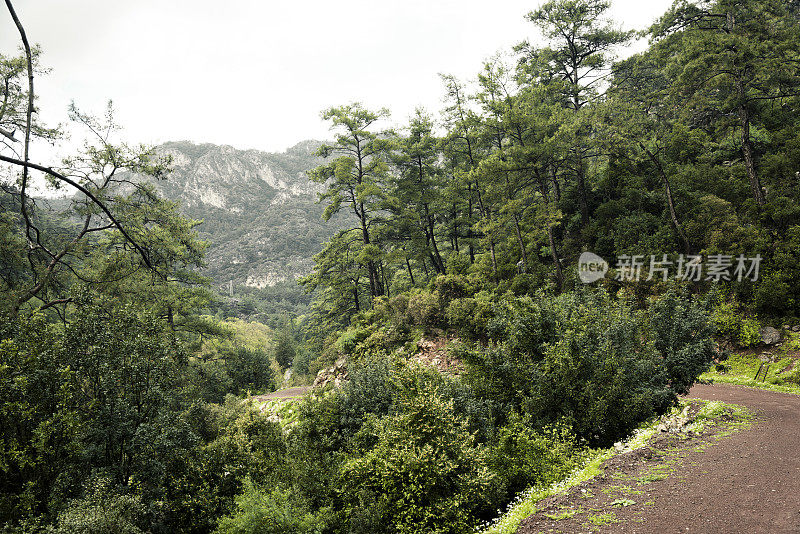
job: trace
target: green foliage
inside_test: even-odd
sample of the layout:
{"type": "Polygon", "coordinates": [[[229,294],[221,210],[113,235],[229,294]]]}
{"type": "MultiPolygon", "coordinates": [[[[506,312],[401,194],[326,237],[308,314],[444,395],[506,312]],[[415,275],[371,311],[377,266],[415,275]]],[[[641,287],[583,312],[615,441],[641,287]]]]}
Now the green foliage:
{"type": "Polygon", "coordinates": [[[421,325],[434,326],[442,324],[442,310],[440,306],[440,296],[434,292],[418,291],[413,293],[409,296],[407,308],[407,313],[413,324],[421,325]]]}
{"type": "Polygon", "coordinates": [[[138,496],[115,492],[109,479],[98,479],[87,484],[85,497],[71,501],[67,507],[59,513],[56,525],[50,532],[57,534],[144,534],[143,524],[145,526],[146,509],[138,496]]]}
{"type": "Polygon", "coordinates": [[[537,421],[554,422],[563,417],[571,425],[578,436],[593,443],[608,444],[629,432],[639,423],[656,414],[664,413],[676,400],[676,392],[669,387],[668,376],[663,357],[650,342],[641,343],[649,337],[641,319],[634,314],[626,304],[613,301],[601,292],[565,295],[554,302],[558,339],[546,349],[543,360],[538,364],[535,379],[536,395],[532,397],[526,408],[537,421]]]}
{"type": "Polygon", "coordinates": [[[574,438],[567,427],[559,426],[538,431],[533,428],[530,423],[515,413],[509,419],[508,423],[499,430],[496,442],[490,449],[489,465],[505,483],[510,496],[535,485],[546,486],[563,478],[578,465],[580,454],[574,438]]]}
{"type": "Polygon", "coordinates": [[[722,302],[713,309],[711,316],[712,323],[716,328],[718,334],[729,339],[741,347],[746,348],[761,343],[760,324],[755,318],[745,316],[737,310],[737,304],[734,302],[722,302]]]}
{"type": "MultiPolygon", "coordinates": [[[[304,164],[323,191],[324,212],[301,201],[298,215],[276,200],[274,189],[232,183],[233,193],[265,207],[255,226],[279,215],[306,252],[335,231],[305,219],[321,211],[339,230],[314,258],[314,269],[296,289],[244,289],[213,303],[201,271],[208,245],[198,239],[198,221],[187,219],[147,181],[165,178],[169,161],[149,150],[109,144],[106,136],[63,164],[110,212],[81,195],[61,202],[67,216],[56,217],[9,185],[0,194],[0,523],[8,530],[24,528],[65,532],[468,532],[504,505],[516,490],[557,481],[577,463],[587,445],[610,444],[687,393],[714,355],[713,331],[746,348],[759,343],[759,321],[799,315],[800,287],[797,168],[800,161],[798,96],[787,89],[800,81],[798,9],[778,0],[678,2],[650,29],[650,47],[611,68],[612,51],[631,36],[606,19],[609,3],[599,0],[552,0],[527,16],[548,40],[547,47],[519,44],[514,67],[495,59],[483,66],[471,95],[453,76],[444,76],[447,104],[441,125],[420,109],[400,132],[378,130],[388,113],[353,104],[324,111],[335,137],[311,158],[309,146],[300,147],[282,171],[304,164]],[[687,281],[685,293],[656,279],[633,283],[605,280],[602,290],[578,288],[573,263],[584,250],[604,255],[725,254],[762,257],[760,280],[723,280],[710,316],[689,295],[708,291],[711,280],[687,281]],[[345,386],[319,391],[267,417],[233,395],[274,389],[274,365],[304,377],[345,356],[349,379],[345,386]],[[423,335],[450,340],[456,332],[464,342],[451,350],[468,368],[460,378],[406,363],[423,335]],[[265,319],[282,334],[237,320],[226,327],[204,314],[265,319]],[[309,312],[296,321],[289,316],[311,302],[309,312]]],[[[267,248],[252,248],[254,229],[224,209],[201,212],[186,212],[206,219],[207,235],[224,236],[226,254],[242,262],[214,261],[210,272],[234,280],[242,266],[281,264],[281,272],[300,272],[285,235],[270,231],[267,248]]],[[[20,128],[26,101],[23,60],[0,56],[3,129],[20,128]]],[[[99,121],[72,108],[72,118],[95,131],[113,131],[113,121],[99,121]]],[[[757,362],[732,358],[731,375],[751,375],[757,362]]],[[[196,160],[209,152],[205,147],[170,146],[196,160]]],[[[796,369],[769,375],[772,382],[797,383],[796,369]]],[[[42,126],[34,115],[33,137],[51,138],[57,133],[42,126]]],[[[161,191],[183,192],[183,177],[161,191]]]]}
{"type": "MultiPolygon", "coordinates": [[[[709,368],[715,353],[713,336],[713,328],[705,311],[697,304],[671,290],[653,302],[648,312],[651,322],[652,333],[655,349],[662,355],[669,379],[670,388],[680,395],[687,394],[699,375],[709,368]]],[[[756,335],[758,330],[756,325],[756,335]]]]}
{"type": "Polygon", "coordinates": [[[455,351],[468,365],[467,381],[480,396],[489,399],[498,420],[504,421],[504,413],[513,410],[527,414],[537,427],[562,421],[571,426],[579,438],[595,443],[608,443],[622,436],[651,415],[662,413],[674,403],[677,395],[685,392],[710,363],[714,348],[707,317],[700,306],[674,293],[669,293],[654,302],[646,315],[633,310],[624,302],[615,301],[602,291],[581,291],[554,297],[540,294],[535,300],[527,297],[505,300],[488,326],[488,333],[493,342],[487,347],[461,347],[455,351]]]}
{"type": "Polygon", "coordinates": [[[467,431],[465,422],[453,414],[453,407],[434,390],[422,395],[413,390],[415,383],[412,375],[409,383],[403,384],[397,402],[397,413],[380,419],[373,418],[362,429],[359,439],[375,442],[364,455],[348,461],[342,468],[342,496],[351,529],[358,532],[372,532],[383,530],[401,533],[424,532],[447,533],[464,532],[474,526],[478,517],[490,509],[496,485],[495,475],[487,468],[487,453],[467,431]]]}
{"type": "Polygon", "coordinates": [[[738,337],[738,344],[743,347],[748,347],[759,344],[762,340],[760,332],[760,324],[756,319],[747,318],[742,320],[738,337]]]}
{"type": "Polygon", "coordinates": [[[278,334],[275,350],[275,359],[282,369],[288,368],[294,361],[296,354],[295,348],[289,336],[285,333],[278,334]]]}
{"type": "Polygon", "coordinates": [[[230,397],[224,406],[196,402],[181,415],[181,421],[192,429],[197,441],[194,447],[173,460],[170,466],[169,477],[164,483],[167,498],[164,507],[165,522],[173,528],[199,532],[209,532],[219,518],[233,511],[234,498],[241,492],[246,479],[250,478],[257,484],[274,484],[280,482],[286,469],[286,446],[279,424],[271,421],[237,399],[230,397]]]}
{"type": "MultiPolygon", "coordinates": [[[[0,454],[4,498],[0,507],[0,521],[6,522],[35,514],[49,513],[53,516],[77,495],[83,481],[96,475],[109,480],[111,494],[119,487],[149,503],[160,498],[172,463],[194,445],[191,431],[178,419],[181,397],[179,366],[183,357],[164,324],[147,313],[138,313],[132,309],[118,310],[111,314],[100,308],[88,305],[73,316],[73,322],[65,327],[49,325],[40,317],[3,333],[1,390],[2,419],[11,418],[16,423],[4,423],[4,447],[0,454]]],[[[99,510],[102,506],[88,498],[81,506],[99,510]]],[[[81,513],[73,512],[71,521],[81,513]]]]}
{"type": "Polygon", "coordinates": [[[236,498],[236,512],[232,515],[221,520],[214,533],[221,534],[322,534],[325,523],[309,511],[301,496],[292,491],[275,488],[267,490],[257,487],[247,478],[244,492],[236,498]]]}

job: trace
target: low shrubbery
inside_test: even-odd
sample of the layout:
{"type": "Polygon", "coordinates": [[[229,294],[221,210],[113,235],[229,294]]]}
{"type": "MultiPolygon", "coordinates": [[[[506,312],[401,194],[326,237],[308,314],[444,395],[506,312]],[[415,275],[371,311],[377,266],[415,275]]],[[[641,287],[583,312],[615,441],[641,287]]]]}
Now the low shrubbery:
{"type": "Polygon", "coordinates": [[[747,348],[755,345],[761,342],[760,325],[758,321],[739,312],[736,302],[722,302],[715,307],[711,315],[712,321],[719,335],[731,341],[740,347],[747,348]]]}
{"type": "Polygon", "coordinates": [[[461,533],[493,518],[519,491],[560,480],[580,462],[589,446],[616,441],[649,416],[666,411],[711,361],[711,330],[704,311],[687,298],[672,291],[651,302],[646,312],[600,290],[527,296],[483,291],[461,275],[441,278],[428,289],[378,300],[374,308],[359,315],[328,349],[327,359],[348,355],[349,380],[341,387],[315,393],[294,404],[292,424],[280,425],[229,394],[223,404],[208,403],[227,392],[272,378],[262,351],[230,345],[218,348],[226,355],[224,363],[187,364],[195,373],[176,372],[188,359],[173,351],[168,333],[134,313],[106,326],[99,310],[81,318],[56,341],[55,327],[39,328],[35,322],[7,334],[0,348],[7,366],[0,369],[7,443],[29,443],[27,450],[2,449],[0,456],[16,474],[3,479],[14,498],[0,499],[0,512],[7,518],[18,511],[66,531],[84,529],[86,517],[96,517],[118,531],[257,532],[423,532],[461,533]],[[452,351],[467,367],[463,376],[449,376],[408,359],[421,335],[444,335],[460,331],[463,342],[452,351]],[[64,441],[46,457],[35,448],[38,436],[64,441]],[[103,451],[119,451],[127,462],[106,461],[103,451]],[[96,472],[75,471],[89,457],[96,472]],[[41,408],[60,402],[65,411],[51,413],[41,408]],[[100,372],[111,360],[117,373],[100,372]],[[136,398],[144,400],[146,411],[137,411],[136,398]],[[29,382],[14,379],[22,373],[29,382]]]}
{"type": "Polygon", "coordinates": [[[649,417],[666,411],[710,364],[713,354],[712,331],[701,308],[671,291],[653,303],[647,314],[633,310],[626,302],[615,301],[600,291],[510,300],[489,327],[494,339],[488,346],[463,347],[458,354],[470,366],[467,379],[480,394],[493,401],[501,413],[508,410],[521,410],[540,426],[566,420],[579,437],[591,443],[611,443],[649,417]]]}
{"type": "MultiPolygon", "coordinates": [[[[299,404],[299,417],[287,437],[287,463],[283,487],[299,494],[297,518],[316,510],[305,530],[326,523],[325,532],[467,532],[495,515],[517,493],[529,487],[547,485],[564,477],[580,463],[589,445],[610,443],[624,436],[644,420],[668,410],[710,364],[713,351],[712,328],[703,308],[673,290],[651,302],[646,312],[596,289],[554,296],[542,293],[534,297],[473,293],[462,277],[450,277],[434,285],[427,294],[420,291],[379,301],[373,310],[361,315],[339,339],[339,347],[350,350],[350,380],[342,387],[306,399],[299,404]],[[467,365],[466,376],[453,378],[407,360],[396,349],[411,341],[415,328],[434,328],[444,316],[452,329],[455,308],[478,306],[479,300],[491,314],[459,313],[461,325],[486,342],[466,342],[453,350],[467,365]],[[427,313],[416,315],[409,312],[413,301],[425,303],[427,313]],[[400,322],[407,337],[387,335],[400,322]],[[417,324],[425,316],[435,324],[417,324]],[[387,337],[375,342],[380,331],[387,337]]],[[[242,501],[259,510],[282,509],[285,494],[248,487],[242,501]]],[[[260,516],[242,506],[220,525],[257,524],[260,516]]]]}

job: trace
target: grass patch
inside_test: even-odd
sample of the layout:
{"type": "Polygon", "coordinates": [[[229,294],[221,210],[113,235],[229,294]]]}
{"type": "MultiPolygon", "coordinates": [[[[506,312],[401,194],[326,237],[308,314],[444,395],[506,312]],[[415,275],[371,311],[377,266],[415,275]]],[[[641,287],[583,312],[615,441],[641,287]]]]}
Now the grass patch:
{"type": "Polygon", "coordinates": [[[688,431],[701,432],[710,425],[721,425],[726,429],[718,435],[723,438],[733,430],[749,426],[752,419],[752,415],[745,407],[738,405],[727,404],[717,401],[708,401],[695,416],[695,421],[687,427],[688,431]]]}
{"type": "Polygon", "coordinates": [[[643,492],[627,485],[623,485],[621,486],[612,486],[608,488],[605,488],[601,491],[605,494],[610,497],[616,495],[624,496],[625,495],[638,495],[643,492]]]}
{"type": "Polygon", "coordinates": [[[713,382],[734,384],[752,388],[787,393],[800,394],[800,362],[790,371],[785,374],[784,370],[792,364],[793,359],[785,357],[770,365],[765,381],[753,380],[763,361],[756,355],[733,354],[723,363],[730,369],[725,372],[718,372],[714,365],[705,373],[701,375],[700,380],[713,382]]]}
{"type": "Polygon", "coordinates": [[[649,473],[645,475],[639,479],[639,485],[645,485],[657,481],[663,480],[669,477],[669,473],[661,472],[655,473],[649,473]]]}
{"type": "Polygon", "coordinates": [[[588,521],[594,525],[603,525],[612,523],[616,522],[616,515],[612,512],[608,512],[600,514],[592,514],[587,517],[588,521]]]}
{"type": "Polygon", "coordinates": [[[568,519],[570,519],[579,513],[581,513],[581,509],[567,509],[557,514],[546,514],[546,518],[547,517],[552,520],[557,521],[568,519]]]}

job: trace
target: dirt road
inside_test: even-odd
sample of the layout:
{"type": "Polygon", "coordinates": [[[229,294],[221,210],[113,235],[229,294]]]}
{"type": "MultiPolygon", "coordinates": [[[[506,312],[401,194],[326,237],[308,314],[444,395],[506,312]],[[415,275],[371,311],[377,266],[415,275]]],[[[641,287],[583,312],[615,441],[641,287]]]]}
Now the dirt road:
{"type": "Polygon", "coordinates": [[[604,475],[563,497],[542,505],[540,512],[526,519],[520,527],[519,533],[549,532],[678,533],[800,533],[800,396],[722,385],[707,386],[699,385],[692,389],[689,397],[743,405],[756,414],[752,426],[705,446],[694,443],[671,444],[653,452],[633,453],[610,460],[604,475]],[[668,464],[655,472],[659,462],[668,464]]]}
{"type": "Polygon", "coordinates": [[[311,389],[311,386],[300,386],[280,390],[264,395],[256,396],[252,399],[256,402],[265,402],[269,400],[297,398],[302,397],[305,393],[311,389]]]}

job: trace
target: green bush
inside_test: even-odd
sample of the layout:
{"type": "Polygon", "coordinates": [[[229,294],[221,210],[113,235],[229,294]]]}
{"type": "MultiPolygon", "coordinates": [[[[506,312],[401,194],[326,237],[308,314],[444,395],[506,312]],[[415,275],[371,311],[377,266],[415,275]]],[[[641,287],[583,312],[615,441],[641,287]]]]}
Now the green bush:
{"type": "Polygon", "coordinates": [[[288,334],[284,332],[277,335],[275,351],[275,359],[281,368],[284,369],[288,368],[292,363],[296,355],[296,351],[292,340],[288,334]]]}
{"type": "Polygon", "coordinates": [[[145,523],[146,509],[138,496],[114,491],[109,479],[97,479],[87,484],[85,497],[73,500],[68,507],[59,513],[55,528],[47,531],[55,534],[144,534],[143,527],[145,523]]]}
{"type": "Polygon", "coordinates": [[[339,432],[345,441],[349,441],[361,427],[369,415],[375,415],[382,416],[388,414],[394,401],[395,389],[392,384],[392,365],[386,358],[378,357],[364,359],[349,366],[349,380],[335,397],[337,409],[339,432]]]}
{"type": "Polygon", "coordinates": [[[509,495],[513,495],[529,487],[536,485],[548,485],[563,478],[576,467],[580,457],[580,452],[570,431],[566,426],[559,425],[540,431],[535,430],[530,423],[514,412],[508,423],[499,430],[496,443],[492,445],[489,460],[490,467],[503,480],[509,495]]]}
{"type": "Polygon", "coordinates": [[[676,400],[675,391],[669,388],[667,371],[660,353],[647,340],[649,336],[643,321],[624,303],[613,301],[602,291],[562,295],[552,302],[557,318],[558,339],[546,349],[544,358],[537,367],[535,393],[526,404],[529,412],[540,425],[554,423],[565,417],[578,436],[594,444],[606,445],[624,436],[649,417],[665,412],[676,400]]]}
{"type": "Polygon", "coordinates": [[[754,319],[746,318],[741,321],[737,339],[738,339],[738,344],[742,347],[750,347],[761,343],[762,339],[760,332],[760,323],[754,319]]]}
{"type": "Polygon", "coordinates": [[[487,346],[459,347],[456,354],[469,366],[466,379],[477,395],[487,400],[498,424],[505,424],[506,413],[517,411],[528,414],[535,425],[540,427],[566,420],[579,437],[595,444],[607,444],[623,436],[648,417],[664,412],[707,366],[713,346],[706,318],[700,308],[676,296],[659,300],[648,313],[656,314],[657,320],[648,321],[644,312],[635,312],[628,304],[611,299],[603,290],[586,290],[553,297],[542,293],[534,297],[509,298],[498,302],[496,314],[486,327],[491,341],[487,346]]]}
{"type": "Polygon", "coordinates": [[[434,283],[435,288],[440,300],[440,305],[443,309],[451,301],[458,298],[462,298],[472,296],[475,292],[475,290],[467,277],[459,274],[450,274],[446,275],[441,275],[435,278],[434,283]]]}
{"type": "Polygon", "coordinates": [[[360,432],[369,435],[361,440],[375,443],[363,456],[356,456],[345,463],[341,471],[341,494],[351,532],[442,533],[462,533],[473,529],[480,518],[485,516],[497,499],[497,479],[488,468],[486,451],[467,430],[466,422],[453,414],[453,405],[441,397],[437,391],[419,392],[409,388],[401,390],[396,413],[382,418],[372,417],[360,432]]]}
{"type": "Polygon", "coordinates": [[[295,377],[303,377],[310,374],[311,352],[304,348],[300,348],[296,353],[292,363],[293,373],[295,377]]]}
{"type": "Polygon", "coordinates": [[[230,396],[223,407],[215,404],[196,403],[182,414],[182,419],[199,439],[195,447],[169,464],[169,475],[165,483],[165,492],[168,497],[164,505],[166,522],[175,531],[211,531],[220,517],[231,512],[234,506],[234,499],[242,490],[245,479],[250,478],[259,484],[277,484],[286,476],[286,446],[280,426],[254,410],[240,399],[230,396]]]}
{"type": "Polygon", "coordinates": [[[715,355],[715,346],[713,338],[713,327],[708,316],[701,306],[678,294],[674,291],[670,291],[652,303],[647,315],[650,319],[650,326],[656,350],[661,354],[668,375],[670,388],[680,395],[685,395],[700,375],[708,369],[715,355]]]}
{"type": "Polygon", "coordinates": [[[368,338],[372,334],[373,329],[366,327],[353,326],[345,330],[338,338],[335,344],[335,347],[339,353],[350,354],[354,353],[359,343],[368,338]]]}
{"type": "Polygon", "coordinates": [[[248,391],[260,393],[274,391],[276,387],[274,374],[270,366],[270,362],[266,352],[242,347],[236,347],[225,356],[225,368],[232,381],[232,389],[225,393],[243,394],[248,391]]]}
{"type": "Polygon", "coordinates": [[[760,328],[760,324],[756,319],[746,317],[737,311],[737,304],[734,302],[724,302],[717,305],[713,310],[711,316],[712,323],[716,328],[718,334],[730,340],[739,346],[745,348],[756,345],[761,342],[760,328]]]}
{"type": "Polygon", "coordinates": [[[409,296],[407,311],[411,324],[429,326],[438,326],[442,324],[443,316],[438,292],[416,291],[409,296]]]}
{"type": "Polygon", "coordinates": [[[249,480],[245,481],[244,492],[236,498],[236,511],[231,515],[222,519],[215,531],[216,534],[315,534],[322,533],[325,526],[325,522],[309,511],[308,506],[302,496],[293,491],[278,488],[268,489],[259,488],[249,480]]]}
{"type": "Polygon", "coordinates": [[[458,330],[461,335],[470,339],[485,339],[487,335],[487,327],[494,314],[496,304],[489,294],[484,292],[479,292],[475,297],[459,298],[452,300],[448,305],[445,312],[446,321],[449,326],[458,330]]]}

